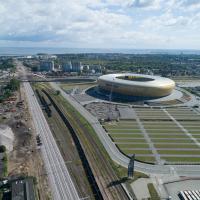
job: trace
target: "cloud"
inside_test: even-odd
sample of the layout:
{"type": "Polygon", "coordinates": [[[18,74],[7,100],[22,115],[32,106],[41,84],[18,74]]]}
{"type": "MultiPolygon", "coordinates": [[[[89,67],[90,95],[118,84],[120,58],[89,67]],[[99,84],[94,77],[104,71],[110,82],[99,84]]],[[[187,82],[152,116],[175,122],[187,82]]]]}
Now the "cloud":
{"type": "Polygon", "coordinates": [[[76,47],[131,47],[135,48],[167,47],[170,41],[174,42],[177,39],[177,45],[187,37],[187,45],[191,40],[191,48],[194,44],[194,39],[188,39],[188,35],[194,38],[199,38],[198,33],[200,30],[200,14],[197,13],[198,1],[192,0],[170,0],[166,1],[162,0],[72,0],[20,0],[16,1],[12,0],[0,1],[0,44],[10,44],[29,45],[33,46],[36,45],[76,47]]]}
{"type": "Polygon", "coordinates": [[[146,29],[151,28],[151,29],[159,31],[159,30],[170,28],[172,31],[172,29],[181,30],[186,27],[192,23],[192,19],[189,17],[181,16],[183,15],[177,16],[170,12],[166,12],[158,17],[151,17],[147,19],[145,19],[141,25],[142,28],[146,29]]]}
{"type": "Polygon", "coordinates": [[[155,9],[159,8],[160,4],[160,1],[158,0],[134,0],[132,4],[132,6],[142,8],[151,8],[155,9]]]}
{"type": "Polygon", "coordinates": [[[182,0],[181,3],[182,5],[189,6],[199,5],[200,3],[200,1],[198,0],[182,0]]]}
{"type": "Polygon", "coordinates": [[[13,4],[11,0],[8,0],[8,2],[1,4],[1,16],[5,16],[0,19],[0,27],[1,25],[0,34],[1,38],[7,38],[10,40],[17,40],[17,38],[21,39],[24,35],[24,39],[31,40],[31,35],[33,35],[33,39],[35,42],[36,38],[42,39],[49,39],[49,37],[45,37],[44,35],[51,35],[51,37],[59,35],[67,35],[71,32],[76,32],[75,35],[90,29],[91,32],[96,31],[104,32],[110,29],[119,29],[119,27],[124,28],[131,24],[132,19],[128,16],[121,14],[108,12],[106,9],[100,10],[90,10],[87,6],[94,3],[94,1],[90,1],[88,0],[83,3],[70,2],[66,3],[68,1],[62,0],[56,0],[51,2],[47,2],[38,0],[33,2],[28,3],[28,1],[22,0],[18,1],[17,9],[13,4]],[[7,13],[11,13],[15,9],[18,11],[12,14],[5,14],[7,13]],[[37,36],[39,35],[43,35],[42,37],[37,36]]]}

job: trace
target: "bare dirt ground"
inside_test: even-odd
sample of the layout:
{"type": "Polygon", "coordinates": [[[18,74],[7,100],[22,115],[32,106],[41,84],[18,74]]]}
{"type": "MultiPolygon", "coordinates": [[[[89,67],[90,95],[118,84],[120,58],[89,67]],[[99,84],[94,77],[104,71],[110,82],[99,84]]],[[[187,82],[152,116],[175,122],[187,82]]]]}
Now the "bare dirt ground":
{"type": "Polygon", "coordinates": [[[33,176],[37,178],[37,183],[36,188],[39,199],[51,199],[51,197],[48,184],[47,175],[44,168],[44,164],[41,155],[40,151],[37,146],[36,141],[36,134],[32,125],[31,117],[28,110],[25,94],[23,90],[23,86],[21,86],[19,95],[18,100],[24,100],[24,106],[21,110],[17,110],[17,113],[18,117],[10,121],[9,124],[11,126],[15,136],[15,139],[13,151],[9,153],[8,158],[8,176],[24,175],[33,176]]]}

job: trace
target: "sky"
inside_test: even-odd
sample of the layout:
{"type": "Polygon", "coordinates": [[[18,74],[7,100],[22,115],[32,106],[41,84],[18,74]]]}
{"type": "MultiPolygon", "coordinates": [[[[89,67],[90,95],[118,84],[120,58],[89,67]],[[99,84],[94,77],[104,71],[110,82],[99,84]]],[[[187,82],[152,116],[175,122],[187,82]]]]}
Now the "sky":
{"type": "Polygon", "coordinates": [[[200,49],[200,0],[16,0],[0,0],[0,47],[53,47],[76,48],[115,48],[138,49],[200,49]]]}

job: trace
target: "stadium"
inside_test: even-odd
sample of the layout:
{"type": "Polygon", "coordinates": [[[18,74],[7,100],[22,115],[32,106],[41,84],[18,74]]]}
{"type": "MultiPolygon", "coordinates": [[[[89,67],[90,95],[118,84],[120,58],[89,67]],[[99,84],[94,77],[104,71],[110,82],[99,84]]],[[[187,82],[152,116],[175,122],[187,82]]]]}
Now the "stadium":
{"type": "Polygon", "coordinates": [[[157,98],[164,97],[171,94],[175,86],[175,82],[171,79],[157,76],[146,75],[129,73],[125,73],[121,74],[112,74],[104,75],[98,78],[98,86],[100,90],[106,91],[122,95],[134,96],[139,97],[153,97],[157,98]]]}

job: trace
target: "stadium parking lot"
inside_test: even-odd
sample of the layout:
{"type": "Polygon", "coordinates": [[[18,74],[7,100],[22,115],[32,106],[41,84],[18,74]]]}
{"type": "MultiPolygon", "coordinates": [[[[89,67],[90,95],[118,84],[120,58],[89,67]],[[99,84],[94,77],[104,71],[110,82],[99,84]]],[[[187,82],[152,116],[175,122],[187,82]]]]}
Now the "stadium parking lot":
{"type": "Polygon", "coordinates": [[[134,108],[134,112],[136,113],[136,119],[115,121],[109,122],[105,122],[103,125],[105,129],[114,142],[120,150],[122,152],[126,155],[130,156],[135,153],[136,159],[147,162],[157,163],[178,164],[194,164],[200,163],[200,115],[197,111],[192,108],[186,107],[179,107],[177,108],[134,108]]]}

